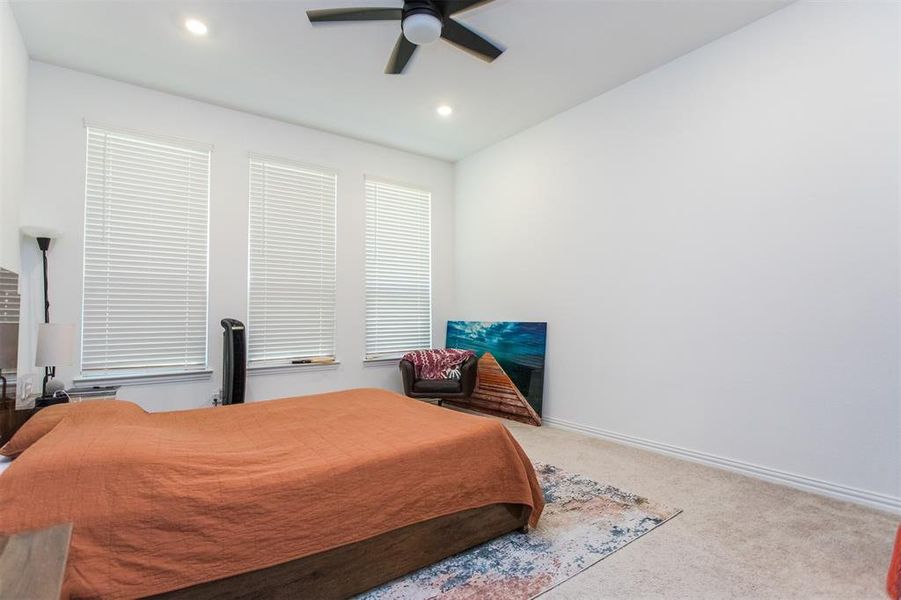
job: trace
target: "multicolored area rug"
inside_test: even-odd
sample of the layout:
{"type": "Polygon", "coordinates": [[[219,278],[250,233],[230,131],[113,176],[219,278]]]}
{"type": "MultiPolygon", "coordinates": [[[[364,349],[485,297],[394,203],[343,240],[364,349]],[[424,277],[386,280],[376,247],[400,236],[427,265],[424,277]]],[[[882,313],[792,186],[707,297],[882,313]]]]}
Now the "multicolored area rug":
{"type": "Polygon", "coordinates": [[[535,467],[544,491],[546,506],[538,526],[527,534],[515,532],[493,540],[372,590],[357,598],[368,600],[400,599],[421,600],[431,599],[456,600],[483,598],[524,599],[532,598],[565,581],[677,515],[682,511],[654,504],[643,498],[550,465],[536,463],[535,467]]]}

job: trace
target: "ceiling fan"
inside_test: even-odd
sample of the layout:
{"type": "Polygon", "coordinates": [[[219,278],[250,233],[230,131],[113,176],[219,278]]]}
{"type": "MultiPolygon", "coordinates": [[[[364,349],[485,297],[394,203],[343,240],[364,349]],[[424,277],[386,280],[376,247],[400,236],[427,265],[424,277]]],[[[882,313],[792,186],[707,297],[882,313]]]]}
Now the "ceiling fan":
{"type": "Polygon", "coordinates": [[[385,70],[385,74],[401,74],[418,46],[436,41],[439,37],[489,62],[501,55],[504,51],[480,35],[455,20],[450,16],[479,5],[485,4],[493,0],[405,0],[402,8],[385,8],[369,7],[308,10],[307,15],[311,23],[354,21],[400,21],[402,30],[385,70]]]}

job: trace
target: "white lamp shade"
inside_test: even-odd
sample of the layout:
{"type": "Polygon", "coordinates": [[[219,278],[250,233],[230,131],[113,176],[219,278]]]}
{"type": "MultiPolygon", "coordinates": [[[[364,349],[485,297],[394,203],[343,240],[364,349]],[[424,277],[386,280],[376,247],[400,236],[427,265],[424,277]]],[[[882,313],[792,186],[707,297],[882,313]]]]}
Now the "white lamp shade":
{"type": "Polygon", "coordinates": [[[19,323],[0,323],[0,369],[15,369],[17,365],[18,333],[19,323]]]}
{"type": "Polygon", "coordinates": [[[74,325],[50,323],[52,324],[39,324],[38,331],[35,366],[42,367],[67,366],[72,365],[74,360],[75,329],[74,325]]]}
{"type": "Polygon", "coordinates": [[[57,239],[61,236],[61,232],[58,230],[46,227],[38,226],[23,226],[19,228],[20,233],[26,236],[34,238],[44,237],[52,239],[57,239]]]}

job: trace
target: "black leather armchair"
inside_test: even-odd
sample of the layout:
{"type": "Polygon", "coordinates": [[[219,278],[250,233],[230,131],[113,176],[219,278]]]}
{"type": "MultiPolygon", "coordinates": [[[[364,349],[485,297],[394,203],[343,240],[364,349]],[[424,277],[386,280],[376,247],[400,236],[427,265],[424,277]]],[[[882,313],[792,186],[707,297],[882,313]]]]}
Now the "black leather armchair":
{"type": "Polygon", "coordinates": [[[412,362],[402,359],[399,364],[403,379],[405,395],[412,398],[425,399],[437,399],[439,407],[444,400],[461,399],[468,399],[472,394],[476,385],[478,373],[478,358],[474,356],[466,360],[461,367],[461,379],[441,379],[435,380],[417,379],[415,375],[415,369],[412,362]]]}

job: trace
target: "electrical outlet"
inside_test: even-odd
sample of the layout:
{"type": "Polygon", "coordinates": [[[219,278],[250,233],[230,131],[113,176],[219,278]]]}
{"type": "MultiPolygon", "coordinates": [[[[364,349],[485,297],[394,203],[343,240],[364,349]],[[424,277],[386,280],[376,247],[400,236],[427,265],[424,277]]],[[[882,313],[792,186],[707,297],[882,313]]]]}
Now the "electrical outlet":
{"type": "Polygon", "coordinates": [[[34,374],[22,374],[17,377],[17,399],[21,402],[23,402],[33,394],[34,386],[34,374]]]}
{"type": "Polygon", "coordinates": [[[216,389],[217,390],[213,390],[211,397],[211,401],[213,405],[214,406],[218,406],[220,403],[220,390],[216,389]]]}

